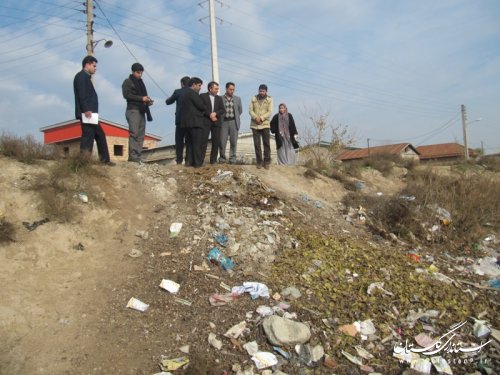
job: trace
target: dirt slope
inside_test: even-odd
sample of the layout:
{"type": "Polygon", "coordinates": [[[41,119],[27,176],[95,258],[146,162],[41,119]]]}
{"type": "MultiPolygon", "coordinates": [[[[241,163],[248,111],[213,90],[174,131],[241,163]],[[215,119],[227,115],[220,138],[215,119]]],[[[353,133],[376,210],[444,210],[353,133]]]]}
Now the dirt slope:
{"type": "MultiPolygon", "coordinates": [[[[339,203],[346,192],[338,182],[321,177],[306,178],[302,167],[287,168],[275,166],[269,170],[258,170],[253,166],[225,166],[233,175],[214,180],[218,167],[205,167],[197,170],[171,165],[166,166],[125,164],[101,169],[104,175],[94,181],[94,191],[87,204],[79,201],[76,190],[74,198],[81,214],[75,222],[63,224],[51,221],[29,232],[21,223],[43,219],[37,208],[38,195],[29,188],[34,176],[49,166],[43,163],[29,166],[0,157],[0,210],[16,228],[15,241],[0,245],[0,338],[0,374],[152,374],[158,372],[161,358],[189,357],[191,366],[175,373],[198,374],[221,374],[236,363],[243,367],[253,365],[241,344],[255,339],[260,344],[266,341],[255,313],[256,308],[269,301],[241,297],[237,302],[217,307],[209,305],[208,297],[214,293],[227,293],[221,282],[230,286],[240,285],[245,281],[261,281],[276,285],[276,277],[271,275],[271,266],[293,243],[293,231],[300,228],[307,232],[347,241],[369,242],[371,237],[364,228],[351,225],[342,216],[339,203]],[[232,255],[237,264],[234,272],[227,272],[214,265],[203,271],[196,271],[195,266],[202,266],[211,247],[215,245],[212,235],[216,230],[228,233],[229,243],[224,250],[232,255]],[[222,338],[226,330],[244,319],[250,327],[243,341],[222,338]],[[177,297],[192,302],[188,307],[157,286],[163,278],[174,280],[182,286],[177,297]],[[132,296],[150,304],[145,314],[124,307],[132,296]],[[214,349],[207,342],[208,332],[213,332],[224,342],[221,350],[214,349]],[[174,238],[169,237],[169,226],[174,222],[184,223],[181,232],[174,238]],[[143,256],[133,257],[128,255],[132,249],[140,250],[143,256]],[[183,353],[179,348],[189,346],[189,354],[183,353]]],[[[389,181],[376,174],[365,179],[367,192],[395,193],[402,184],[398,176],[389,181]]],[[[335,372],[354,374],[361,370],[344,361],[335,372]]],[[[292,304],[290,312],[297,312],[303,321],[313,321],[314,316],[292,304]]],[[[290,364],[282,369],[289,374],[302,373],[303,368],[290,364]]],[[[323,342],[324,331],[313,330],[313,343],[323,342]]],[[[329,374],[332,370],[320,366],[309,373],[329,374]]],[[[387,366],[385,373],[396,373],[395,367],[387,366]]],[[[309,307],[315,310],[314,300],[310,298],[309,307]]]]}

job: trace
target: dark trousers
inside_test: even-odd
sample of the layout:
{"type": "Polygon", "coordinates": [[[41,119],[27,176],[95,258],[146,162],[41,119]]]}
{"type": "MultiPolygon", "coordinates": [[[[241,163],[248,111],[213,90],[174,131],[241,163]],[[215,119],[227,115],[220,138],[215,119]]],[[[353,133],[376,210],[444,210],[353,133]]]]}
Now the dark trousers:
{"type": "Polygon", "coordinates": [[[80,145],[80,152],[87,152],[92,153],[93,145],[95,140],[96,141],[99,158],[101,162],[110,162],[110,157],[105,134],[100,124],[96,125],[92,124],[86,124],[81,122],[82,134],[80,145]]]}
{"type": "Polygon", "coordinates": [[[129,125],[129,140],[128,161],[140,161],[143,147],[144,139],[145,135],[146,123],[145,113],[142,113],[138,110],[134,109],[126,110],[126,118],[129,125]]]}
{"type": "MultiPolygon", "coordinates": [[[[185,143],[186,135],[186,130],[185,128],[181,128],[180,125],[176,125],[175,134],[176,156],[176,160],[177,164],[181,164],[183,160],[183,152],[185,143]]],[[[186,149],[186,156],[184,160],[186,161],[186,164],[188,164],[187,155],[187,147],[186,149]]]]}
{"type": "Polygon", "coordinates": [[[271,160],[270,135],[270,128],[260,129],[253,129],[252,127],[252,132],[257,165],[262,164],[270,164],[271,160]],[[262,158],[262,153],[261,140],[262,138],[262,142],[264,149],[264,154],[262,158]]]}
{"type": "Polygon", "coordinates": [[[221,126],[213,124],[208,129],[207,127],[203,147],[202,151],[204,157],[205,156],[209,137],[210,135],[211,142],[210,163],[213,164],[217,163],[218,154],[221,141],[221,126]]]}
{"type": "Polygon", "coordinates": [[[187,161],[189,166],[197,167],[201,167],[203,163],[204,159],[203,149],[203,145],[206,133],[206,131],[204,128],[200,128],[186,128],[186,143],[187,161]]]}

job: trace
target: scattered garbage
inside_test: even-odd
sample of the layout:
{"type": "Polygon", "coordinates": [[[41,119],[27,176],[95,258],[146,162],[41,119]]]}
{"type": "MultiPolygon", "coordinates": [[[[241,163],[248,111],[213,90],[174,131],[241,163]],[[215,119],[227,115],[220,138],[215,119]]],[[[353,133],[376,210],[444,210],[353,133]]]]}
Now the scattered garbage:
{"type": "Polygon", "coordinates": [[[482,320],[474,319],[475,322],[473,326],[473,333],[476,337],[480,338],[484,338],[488,336],[491,332],[491,331],[486,324],[486,321],[482,320]]]}
{"type": "Polygon", "coordinates": [[[274,310],[271,307],[263,305],[261,305],[257,307],[256,311],[261,317],[270,316],[274,314],[274,310]]]}
{"type": "Polygon", "coordinates": [[[174,238],[177,237],[180,232],[182,228],[183,223],[172,223],[170,226],[170,238],[174,238]]]}
{"type": "Polygon", "coordinates": [[[360,366],[363,365],[362,360],[359,358],[355,356],[354,356],[347,352],[343,350],[340,352],[351,362],[355,364],[360,366]]]}
{"type": "Polygon", "coordinates": [[[228,236],[222,233],[215,233],[214,236],[213,236],[215,241],[221,245],[221,246],[226,247],[228,240],[228,236]]]}
{"type": "Polygon", "coordinates": [[[493,288],[500,288],[500,279],[493,279],[488,282],[488,285],[493,288]]]}
{"type": "Polygon", "coordinates": [[[235,300],[239,297],[238,296],[231,293],[225,294],[220,294],[216,293],[209,296],[209,301],[212,306],[222,306],[235,300]]]}
{"type": "Polygon", "coordinates": [[[246,321],[243,321],[235,325],[228,330],[224,335],[225,337],[232,338],[236,339],[237,338],[241,335],[246,328],[246,321]]]}
{"type": "Polygon", "coordinates": [[[131,297],[126,306],[128,308],[130,308],[141,312],[145,312],[148,309],[149,305],[133,297],[131,297]]]}
{"type": "Polygon", "coordinates": [[[472,266],[473,271],[477,274],[482,276],[495,277],[500,276],[500,267],[497,261],[497,258],[493,257],[486,257],[478,259],[477,263],[472,266]]]}
{"type": "Polygon", "coordinates": [[[184,299],[176,297],[175,296],[174,301],[180,304],[187,305],[185,306],[190,306],[192,305],[192,301],[191,301],[184,299]]]}
{"type": "Polygon", "coordinates": [[[284,358],[287,360],[289,360],[291,357],[290,353],[289,353],[281,348],[277,346],[273,346],[273,350],[274,350],[284,358]]]}
{"type": "Polygon", "coordinates": [[[166,279],[162,279],[162,280],[159,286],[163,289],[173,294],[176,294],[179,290],[180,286],[181,285],[171,280],[166,279]]]}
{"type": "Polygon", "coordinates": [[[162,371],[175,371],[183,367],[189,363],[189,359],[186,357],[177,357],[179,358],[167,359],[162,359],[160,363],[160,367],[162,371]]]}
{"type": "Polygon", "coordinates": [[[128,254],[129,256],[133,258],[137,258],[143,255],[142,251],[141,251],[137,249],[132,249],[128,254]]]}
{"type": "Polygon", "coordinates": [[[221,268],[225,270],[229,270],[234,269],[235,265],[234,261],[230,258],[224,255],[218,248],[214,247],[210,250],[210,251],[207,257],[208,260],[215,263],[219,264],[221,268]]]}
{"type": "Polygon", "coordinates": [[[247,352],[250,356],[252,356],[259,351],[258,344],[256,341],[252,341],[244,344],[243,347],[247,352]]]}
{"type": "Polygon", "coordinates": [[[82,192],[81,191],[78,195],[78,198],[84,203],[88,203],[89,199],[88,200],[88,195],[86,193],[82,192]]]}
{"type": "Polygon", "coordinates": [[[355,185],[356,190],[361,190],[365,188],[365,183],[361,181],[357,181],[356,180],[355,185]]]}
{"type": "Polygon", "coordinates": [[[221,340],[217,339],[217,336],[213,333],[209,333],[208,340],[209,344],[218,350],[220,350],[221,349],[223,344],[221,340]]]}
{"type": "Polygon", "coordinates": [[[274,365],[278,364],[278,362],[277,358],[273,353],[267,352],[256,352],[251,358],[258,370],[259,370],[274,366],[274,365]]]}
{"type": "Polygon", "coordinates": [[[26,222],[22,222],[23,226],[30,231],[32,231],[34,230],[41,225],[42,225],[50,221],[48,218],[45,218],[40,220],[32,222],[33,223],[26,222]]]}
{"type": "Polygon", "coordinates": [[[268,288],[265,284],[257,282],[244,282],[242,286],[236,286],[232,288],[232,293],[237,295],[241,295],[246,292],[250,294],[252,299],[255,299],[259,297],[266,298],[270,297],[268,288]]]}
{"type": "Polygon", "coordinates": [[[410,368],[416,371],[421,374],[429,374],[431,373],[432,365],[429,359],[427,358],[420,358],[415,360],[410,363],[410,368]]]}
{"type": "Polygon", "coordinates": [[[259,213],[259,215],[264,217],[273,216],[281,216],[283,215],[283,211],[278,209],[275,209],[272,211],[261,210],[259,213]]]}
{"type": "Polygon", "coordinates": [[[430,360],[432,364],[435,368],[438,373],[443,373],[449,375],[453,375],[451,368],[448,363],[443,357],[439,356],[435,356],[430,358],[430,360]]]}
{"type": "Polygon", "coordinates": [[[359,345],[354,347],[358,355],[363,358],[367,360],[372,359],[375,357],[365,349],[359,345]]]}
{"type": "Polygon", "coordinates": [[[381,291],[385,294],[390,295],[388,296],[393,296],[393,293],[390,292],[384,289],[384,282],[373,282],[375,283],[371,283],[367,289],[367,294],[369,295],[373,295],[377,289],[381,291]]]}
{"type": "Polygon", "coordinates": [[[219,182],[225,179],[233,176],[233,172],[231,171],[223,171],[219,169],[217,172],[217,174],[211,178],[211,181],[214,182],[219,182]]]}

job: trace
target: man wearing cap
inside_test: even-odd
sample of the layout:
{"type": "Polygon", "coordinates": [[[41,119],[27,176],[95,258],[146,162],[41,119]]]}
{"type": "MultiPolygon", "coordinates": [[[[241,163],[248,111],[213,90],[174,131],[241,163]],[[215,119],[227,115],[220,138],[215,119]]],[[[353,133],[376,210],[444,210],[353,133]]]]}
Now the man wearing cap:
{"type": "Polygon", "coordinates": [[[129,127],[129,139],[128,162],[141,162],[141,157],[145,133],[145,128],[146,116],[148,121],[153,121],[149,107],[153,104],[153,100],[149,97],[144,83],[142,77],[144,70],[143,66],[139,63],[134,63],[131,68],[132,72],[127,79],[125,79],[122,85],[122,93],[127,102],[126,112],[125,114],[129,127]]]}
{"type": "Polygon", "coordinates": [[[259,86],[259,94],[252,97],[249,110],[249,113],[251,117],[251,122],[250,126],[252,130],[256,160],[256,164],[257,168],[263,168],[268,169],[271,161],[270,134],[270,118],[272,114],[272,98],[267,93],[267,87],[264,83],[259,86]],[[264,149],[264,153],[262,156],[262,142],[264,149]]]}
{"type": "Polygon", "coordinates": [[[82,70],[75,75],[73,83],[75,102],[75,117],[80,120],[82,131],[82,135],[80,145],[80,154],[92,154],[94,141],[96,142],[100,161],[105,164],[110,165],[115,165],[110,161],[110,157],[105,134],[100,124],[91,122],[92,114],[98,114],[98,97],[92,82],[92,75],[95,74],[98,60],[93,56],[89,55],[82,60],[82,70]]]}

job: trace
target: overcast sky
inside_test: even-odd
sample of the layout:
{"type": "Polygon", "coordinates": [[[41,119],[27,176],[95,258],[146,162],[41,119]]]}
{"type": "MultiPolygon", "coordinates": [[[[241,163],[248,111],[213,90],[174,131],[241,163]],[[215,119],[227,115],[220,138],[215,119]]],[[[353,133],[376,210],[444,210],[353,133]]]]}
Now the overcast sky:
{"type": "MultiPolygon", "coordinates": [[[[366,147],[368,138],[371,146],[402,142],[418,145],[447,142],[463,142],[460,107],[463,103],[468,111],[468,147],[481,147],[481,141],[487,153],[500,152],[500,0],[314,0],[222,0],[222,4],[216,1],[217,37],[221,94],[227,81],[236,82],[236,94],[242,98],[245,113],[242,120],[242,131],[249,131],[248,107],[251,96],[257,94],[259,83],[267,83],[276,114],[279,103],[284,102],[296,119],[302,135],[310,125],[309,116],[329,113],[331,125],[345,125],[357,136],[357,146],[366,147]]],[[[166,106],[164,101],[179,85],[179,80],[183,75],[198,76],[206,83],[211,80],[210,38],[207,0],[95,0],[94,40],[111,39],[115,44],[106,50],[102,41],[96,45],[95,56],[99,61],[94,83],[99,96],[101,117],[125,125],[125,102],[121,93],[121,85],[136,58],[145,68],[144,81],[155,103],[152,109],[154,121],[147,124],[147,131],[163,138],[162,144],[173,144],[175,106],[166,106]]],[[[0,7],[0,132],[23,136],[31,133],[41,140],[40,128],[74,118],[73,77],[81,68],[81,60],[86,54],[84,0],[2,0],[0,7]]]]}

